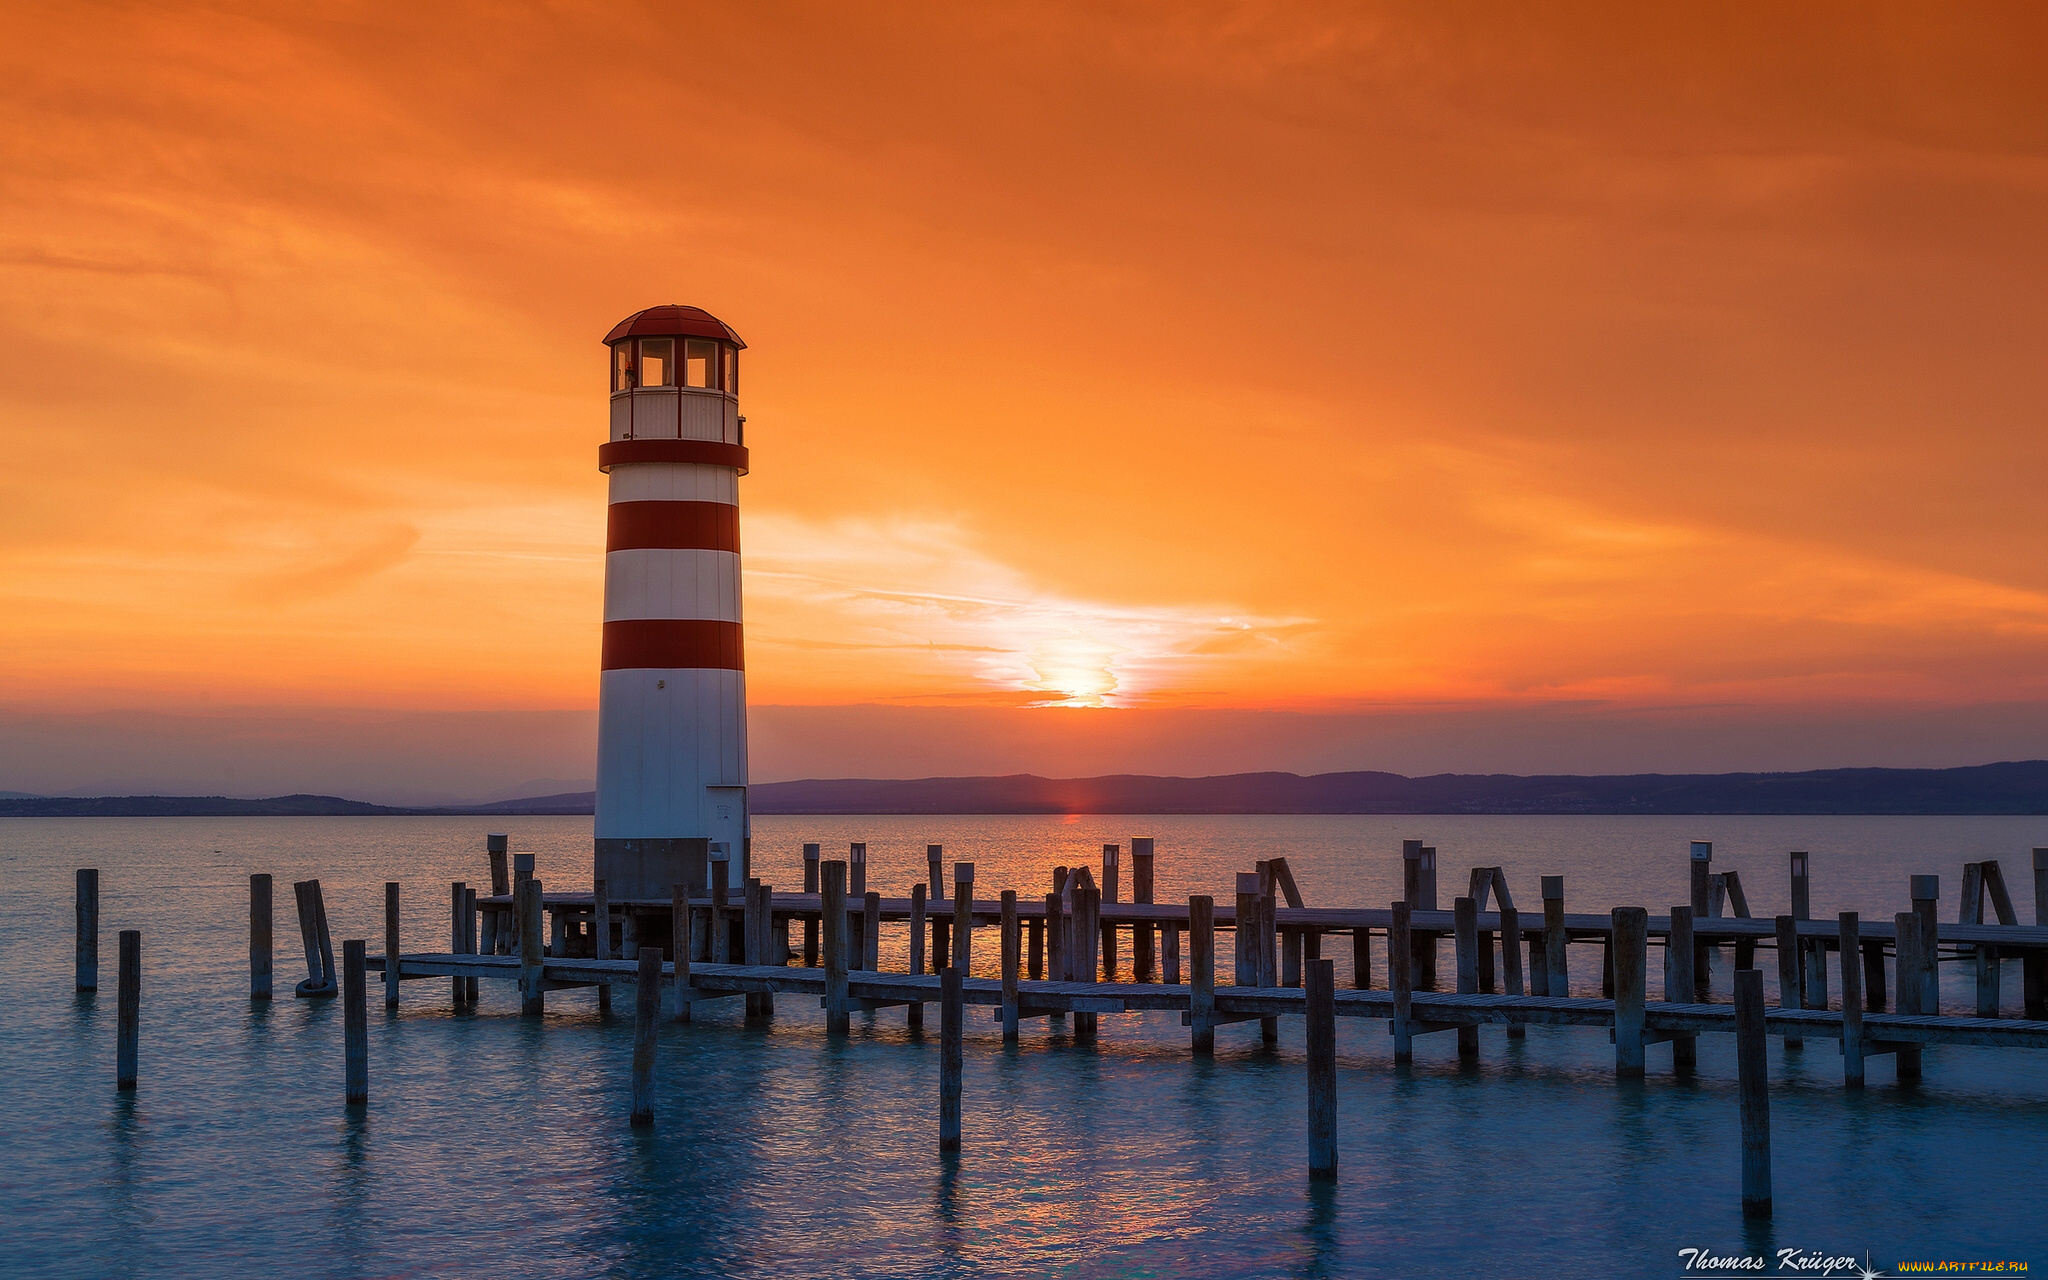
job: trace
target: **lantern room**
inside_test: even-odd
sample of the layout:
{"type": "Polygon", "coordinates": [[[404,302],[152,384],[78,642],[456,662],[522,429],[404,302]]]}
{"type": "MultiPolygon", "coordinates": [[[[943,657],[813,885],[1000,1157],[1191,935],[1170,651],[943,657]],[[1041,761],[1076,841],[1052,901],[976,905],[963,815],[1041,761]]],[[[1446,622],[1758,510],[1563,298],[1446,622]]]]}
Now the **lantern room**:
{"type": "Polygon", "coordinates": [[[639,311],[614,327],[604,340],[611,349],[610,440],[673,439],[716,441],[743,446],[743,421],[737,409],[738,355],[746,345],[730,327],[700,308],[670,304],[639,311]]]}

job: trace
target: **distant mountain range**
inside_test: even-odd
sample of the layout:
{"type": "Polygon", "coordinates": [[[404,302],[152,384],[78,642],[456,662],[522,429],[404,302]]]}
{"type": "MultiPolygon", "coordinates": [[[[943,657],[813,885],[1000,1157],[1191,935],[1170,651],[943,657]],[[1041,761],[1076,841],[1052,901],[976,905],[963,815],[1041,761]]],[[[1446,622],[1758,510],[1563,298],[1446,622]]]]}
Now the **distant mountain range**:
{"type": "MultiPolygon", "coordinates": [[[[1947,769],[1849,769],[1775,773],[1514,776],[1445,774],[1414,778],[1379,771],[1320,774],[1256,773],[1193,778],[1116,775],[1083,779],[1051,779],[1030,775],[903,780],[839,779],[756,784],[750,789],[753,812],[760,815],[1117,813],[1140,814],[1511,814],[2048,815],[2048,761],[2026,761],[1947,769]]],[[[403,808],[308,794],[256,800],[203,797],[0,798],[0,816],[125,816],[568,815],[592,813],[595,793],[579,792],[468,806],[403,808]]]]}

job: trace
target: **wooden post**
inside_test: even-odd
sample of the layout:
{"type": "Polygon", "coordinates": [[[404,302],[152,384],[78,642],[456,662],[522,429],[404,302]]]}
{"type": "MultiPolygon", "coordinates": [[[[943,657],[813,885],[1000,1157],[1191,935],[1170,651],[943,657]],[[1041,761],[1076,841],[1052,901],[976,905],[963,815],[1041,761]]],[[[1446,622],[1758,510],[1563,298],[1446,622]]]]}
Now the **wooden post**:
{"type": "MultiPolygon", "coordinates": [[[[770,965],[769,955],[773,936],[773,886],[757,881],[752,891],[754,924],[750,964],[765,967],[770,965]]],[[[752,992],[747,1013],[771,1018],[775,1012],[775,1000],[773,991],[752,992]]],[[[879,900],[877,895],[870,894],[874,919],[879,922],[879,900]]],[[[871,932],[878,937],[878,927],[871,932]]],[[[878,969],[880,964],[876,961],[873,966],[878,969]]]]}
{"type": "Polygon", "coordinates": [[[822,864],[822,929],[826,983],[825,1008],[828,1033],[845,1034],[850,1028],[847,968],[846,862],[834,860],[822,864]]]}
{"type": "Polygon", "coordinates": [[[630,1124],[634,1127],[648,1127],[654,1124],[655,1065],[657,1040],[656,1027],[659,1010],[663,954],[661,948],[642,944],[638,949],[631,1093],[632,1098],[630,1124]]]}
{"type": "Polygon", "coordinates": [[[1412,1063],[1412,1035],[1410,1023],[1413,983],[1413,966],[1406,962],[1411,955],[1410,906],[1405,900],[1391,904],[1392,919],[1390,925],[1388,950],[1389,984],[1394,997],[1395,1013],[1391,1026],[1395,1044],[1395,1063],[1400,1064],[1412,1063]]]}
{"type": "MultiPolygon", "coordinates": [[[[1154,900],[1155,843],[1153,838],[1134,838],[1130,841],[1132,861],[1132,901],[1138,904],[1152,904],[1154,900]]],[[[1145,922],[1133,928],[1133,980],[1140,983],[1152,983],[1159,980],[1155,959],[1155,927],[1145,922]]]]}
{"type": "Polygon", "coordinates": [[[863,901],[867,892],[866,883],[866,842],[849,842],[849,873],[848,890],[850,898],[863,901]]]}
{"type": "Polygon", "coordinates": [[[1039,981],[1044,977],[1045,922],[1042,918],[1028,921],[1026,970],[1029,980],[1039,981]]]}
{"type": "Polygon", "coordinates": [[[294,883],[301,932],[309,973],[309,978],[297,985],[295,995],[304,998],[328,998],[339,994],[338,981],[320,882],[315,879],[294,883]]]}
{"type": "Polygon", "coordinates": [[[973,902],[975,865],[969,862],[957,862],[954,869],[952,967],[957,968],[963,978],[972,972],[972,906],[973,902]]]}
{"type": "Polygon", "coordinates": [[[673,1020],[682,1023],[691,1021],[690,967],[693,950],[692,917],[687,884],[678,882],[672,885],[671,932],[671,952],[673,956],[673,1020]]]}
{"type": "Polygon", "coordinates": [[[511,855],[512,865],[512,880],[511,895],[513,899],[513,907],[506,920],[501,923],[501,941],[507,954],[518,954],[521,948],[521,926],[519,913],[520,886],[533,878],[535,871],[535,855],[531,853],[515,853],[511,855]]]}
{"type": "MultiPolygon", "coordinates": [[[[1781,1010],[1803,1008],[1803,999],[1795,920],[1790,914],[1775,917],[1777,951],[1780,988],[1778,1006],[1781,1010]]],[[[1783,1035],[1783,1048],[1788,1051],[1803,1049],[1803,1035],[1788,1029],[1783,1035]]]]}
{"type": "MultiPolygon", "coordinates": [[[[611,913],[607,879],[597,877],[593,882],[593,905],[594,959],[607,960],[612,959],[611,930],[611,913]]],[[[597,989],[597,1000],[599,1011],[609,1011],[612,1003],[612,989],[610,983],[599,983],[597,989]]]]}
{"type": "MultiPolygon", "coordinates": [[[[1479,971],[1478,955],[1477,904],[1474,898],[1467,896],[1454,899],[1454,918],[1457,984],[1459,994],[1477,994],[1479,971]]],[[[1457,1031],[1458,1054],[1462,1058],[1476,1058],[1479,1053],[1479,1028],[1475,1025],[1461,1025],[1457,1031]]]]}
{"type": "Polygon", "coordinates": [[[1257,933],[1260,908],[1258,889],[1260,879],[1255,873],[1238,873],[1236,877],[1236,892],[1234,926],[1234,985],[1241,987],[1256,987],[1260,985],[1259,964],[1260,957],[1257,933]]]}
{"type": "MultiPolygon", "coordinates": [[[[1509,996],[1518,997],[1525,995],[1524,974],[1522,960],[1522,941],[1519,914],[1516,908],[1504,901],[1499,906],[1501,950],[1505,991],[1509,996]]],[[[1526,1039],[1526,1023],[1510,1022],[1505,1030],[1507,1039],[1526,1039]]]]}
{"type": "MultiPolygon", "coordinates": [[[[1113,904],[1118,903],[1121,879],[1121,846],[1105,843],[1102,847],[1103,863],[1103,883],[1100,887],[1101,900],[1113,904]]],[[[1117,980],[1119,966],[1116,931],[1114,924],[1102,923],[1099,927],[1102,970],[1105,980],[1113,982],[1117,980]]]]}
{"type": "Polygon", "coordinates": [[[1205,895],[1196,895],[1189,898],[1189,938],[1191,957],[1190,1022],[1192,1051],[1198,1054],[1214,1054],[1215,984],[1215,951],[1213,899],[1205,895]]]}
{"type": "Polygon", "coordinates": [[[79,991],[96,991],[98,984],[98,922],[99,918],[98,873],[97,868],[79,868],[75,877],[75,988],[79,991]]]}
{"type": "Polygon", "coordinates": [[[879,968],[880,892],[871,890],[865,893],[862,904],[861,935],[863,953],[860,966],[864,971],[877,972],[879,968]]]}
{"type": "Polygon", "coordinates": [[[1351,932],[1354,989],[1364,990],[1371,989],[1372,983],[1370,941],[1370,929],[1359,925],[1351,932]]]}
{"type": "Polygon", "coordinates": [[[117,977],[117,1091],[132,1091],[137,1087],[139,1047],[140,936],[139,930],[122,930],[118,934],[117,977]]]}
{"type": "Polygon", "coordinates": [[[1811,920],[1810,905],[1810,882],[1808,862],[1810,856],[1804,851],[1791,851],[1788,856],[1790,875],[1791,913],[1795,921],[1811,920]]]}
{"type": "MultiPolygon", "coordinates": [[[[466,883],[459,881],[451,882],[449,912],[450,941],[448,949],[451,955],[461,955],[463,934],[461,917],[465,899],[466,883]]],[[[452,1005],[459,1010],[465,1002],[466,982],[462,976],[451,977],[452,1005]]]]}
{"type": "Polygon", "coordinates": [[[1742,1174],[1742,1212],[1745,1217],[1770,1218],[1772,1205],[1770,1136],[1765,1014],[1761,971],[1751,969],[1738,971],[1734,974],[1737,1036],[1742,1174]]]}
{"type": "Polygon", "coordinates": [[[249,946],[250,994],[254,1000],[271,1000],[273,992],[272,984],[274,943],[272,875],[259,873],[250,875],[249,946]]]}
{"type": "Polygon", "coordinates": [[[1015,890],[1003,890],[1001,897],[1001,959],[1002,1007],[1005,1042],[1018,1041],[1019,1007],[1018,990],[1021,942],[1015,890]]]}
{"type": "MultiPolygon", "coordinates": [[[[1921,916],[1915,911],[1895,915],[1895,960],[1896,1012],[1910,1016],[1921,1013],[1921,1003],[1925,995],[1925,985],[1921,978],[1921,916]]],[[[1894,1055],[1896,1077],[1901,1080],[1918,1078],[1921,1073],[1921,1045],[1901,1043],[1896,1049],[1894,1055]]]]}
{"type": "Polygon", "coordinates": [[[1558,997],[1570,997],[1564,903],[1564,876],[1541,877],[1545,927],[1545,972],[1548,991],[1538,993],[1558,997]]]}
{"type": "MultiPolygon", "coordinates": [[[[490,872],[491,896],[502,897],[512,893],[512,885],[508,861],[509,840],[507,834],[487,834],[486,849],[490,872]]],[[[483,923],[482,954],[506,954],[510,950],[511,916],[501,908],[493,907],[486,915],[483,923]]]]}
{"type": "Polygon", "coordinates": [[[1335,1178],[1338,1160],[1336,1145],[1336,1072],[1334,980],[1333,962],[1317,959],[1308,962],[1306,972],[1306,1035],[1308,1083],[1309,1169],[1311,1178],[1324,1179],[1335,1178]]]}
{"type": "Polygon", "coordinates": [[[1611,931],[1602,944],[1602,998],[1613,1000],[1615,995],[1614,974],[1614,944],[1611,931]]]}
{"type": "MultiPolygon", "coordinates": [[[[1738,872],[1732,869],[1719,876],[1724,883],[1729,905],[1736,918],[1747,919],[1751,918],[1745,892],[1738,872]]],[[[1756,940],[1750,936],[1737,939],[1735,946],[1735,969],[1754,968],[1756,940]]]]}
{"type": "Polygon", "coordinates": [[[1887,1005],[1887,989],[1884,962],[1884,943],[1878,940],[1863,943],[1863,979],[1866,1012],[1885,1012],[1887,1005]]]}
{"type": "MultiPolygon", "coordinates": [[[[819,867],[820,845],[816,843],[805,843],[803,847],[804,871],[804,893],[815,894],[820,892],[819,867]]],[[[814,969],[818,964],[818,918],[806,915],[803,925],[803,966],[814,969]]]]}
{"type": "Polygon", "coordinates": [[[1841,912],[1838,918],[1838,948],[1842,961],[1842,1033],[1841,1044],[1845,1087],[1862,1088],[1865,1082],[1864,1057],[1862,1033],[1864,1011],[1858,960],[1861,950],[1859,913],[1841,912]]]}
{"type": "Polygon", "coordinates": [[[1064,905],[1061,895],[1057,892],[1047,894],[1045,912],[1047,947],[1047,979],[1053,981],[1065,981],[1069,979],[1064,943],[1067,931],[1062,918],[1064,905]]]}
{"type": "MultiPolygon", "coordinates": [[[[462,914],[463,955],[475,955],[478,951],[478,931],[476,902],[477,890],[472,887],[465,889],[462,914]]],[[[465,981],[465,1002],[471,1006],[477,1005],[479,998],[478,978],[472,973],[465,981]]]]}
{"type": "Polygon", "coordinates": [[[1162,958],[1163,980],[1166,985],[1180,985],[1182,981],[1180,930],[1176,924],[1163,925],[1160,931],[1162,958]]]}
{"type": "MultiPolygon", "coordinates": [[[[2023,963],[2023,983],[2024,1017],[2033,1020],[2048,1019],[2048,951],[2036,949],[2028,952],[2023,963]]],[[[2048,848],[2035,848],[2031,851],[2035,905],[2034,912],[2036,926],[2048,925],[2048,848]]]]}
{"type": "Polygon", "coordinates": [[[729,852],[715,848],[709,855],[707,861],[708,890],[711,901],[710,915],[709,960],[716,965],[730,963],[730,925],[728,916],[730,865],[729,852]]]}
{"type": "Polygon", "coordinates": [[[542,883],[536,878],[529,876],[517,884],[517,903],[520,957],[519,976],[522,1016],[541,1016],[545,1011],[543,980],[544,945],[542,935],[542,883]]]}
{"type": "MultiPolygon", "coordinates": [[[[1099,965],[1097,947],[1100,936],[1100,889],[1091,885],[1086,885],[1075,891],[1074,935],[1076,951],[1074,981],[1089,984],[1098,983],[1099,965]]],[[[1091,1012],[1076,1012],[1073,1023],[1076,1036],[1093,1036],[1098,1029],[1098,1014],[1091,1012]]]]}
{"type": "Polygon", "coordinates": [[[1647,914],[1645,908],[1612,908],[1609,954],[1613,957],[1615,974],[1615,1057],[1617,1078],[1635,1078],[1645,1074],[1645,1029],[1647,914]]]}
{"type": "MultiPolygon", "coordinates": [[[[1713,846],[1711,841],[1692,841],[1690,845],[1690,903],[1695,920],[1708,917],[1711,909],[1711,861],[1713,846]]],[[[1694,949],[1695,1001],[1705,1003],[1709,998],[1711,982],[1710,949],[1707,945],[1696,941],[1694,949]]]]}
{"type": "MultiPolygon", "coordinates": [[[[927,886],[921,882],[913,885],[911,893],[911,911],[908,926],[908,971],[914,975],[921,975],[925,972],[926,958],[927,886]]],[[[906,1008],[907,1026],[914,1029],[922,1028],[923,1022],[923,1001],[913,1001],[906,1008]]]]}
{"type": "MultiPolygon", "coordinates": [[[[1477,934],[1478,992],[1491,995],[1496,992],[1496,976],[1494,946],[1495,940],[1493,930],[1479,930],[1477,934]]],[[[1478,913],[1487,911],[1488,898],[1494,878],[1500,874],[1499,868],[1475,867],[1470,870],[1468,895],[1474,899],[1478,913]]]]}
{"type": "MultiPolygon", "coordinates": [[[[1670,910],[1670,926],[1665,949],[1664,1002],[1694,1003],[1695,987],[1693,966],[1695,958],[1694,916],[1690,907],[1674,906],[1670,910]]],[[[1689,1073],[1697,1067],[1697,1038],[1688,1034],[1671,1039],[1674,1072],[1689,1073]]]]}
{"type": "Polygon", "coordinates": [[[1551,995],[1548,977],[1547,954],[1547,931],[1540,929],[1528,939],[1529,992],[1535,996],[1547,996],[1551,995]]]}
{"type": "Polygon", "coordinates": [[[366,993],[366,941],[359,939],[350,939],[343,942],[343,988],[345,1047],[345,1105],[364,1105],[368,1099],[368,1059],[366,993]]]}
{"type": "Polygon", "coordinates": [[[1919,936],[1919,977],[1922,984],[1921,1004],[1918,1012],[1926,1016],[1938,1016],[1940,1011],[1938,968],[1939,953],[1937,907],[1939,892],[1939,877],[1934,875],[1915,875],[1910,878],[1910,890],[1914,908],[1921,921],[1919,936]]]}
{"type": "Polygon", "coordinates": [[[385,921],[384,969],[385,1003],[388,1010],[400,1006],[400,953],[400,882],[385,882],[385,921]]]}
{"type": "Polygon", "coordinates": [[[961,968],[948,966],[941,975],[941,1033],[940,1152],[957,1152],[961,1146],[964,1015],[964,991],[961,968]]]}
{"type": "Polygon", "coordinates": [[[935,975],[941,972],[951,956],[950,925],[950,911],[943,919],[935,910],[935,903],[946,901],[948,891],[943,871],[943,845],[927,845],[929,901],[933,906],[931,933],[930,972],[935,975]]]}
{"type": "MultiPolygon", "coordinates": [[[[1820,939],[1801,940],[1798,947],[1802,975],[1801,986],[1803,1007],[1813,1009],[1827,1009],[1827,949],[1825,941],[1820,939]]],[[[1805,851],[1792,851],[1789,856],[1792,883],[1793,917],[1799,921],[1810,921],[1810,856],[1805,851]]]]}

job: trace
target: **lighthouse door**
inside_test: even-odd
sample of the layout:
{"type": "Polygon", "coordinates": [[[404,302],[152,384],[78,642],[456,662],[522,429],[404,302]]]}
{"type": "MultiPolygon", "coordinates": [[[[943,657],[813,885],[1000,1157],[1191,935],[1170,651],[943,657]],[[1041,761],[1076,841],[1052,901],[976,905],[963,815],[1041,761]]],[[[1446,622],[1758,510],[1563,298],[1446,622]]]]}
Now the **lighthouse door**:
{"type": "Polygon", "coordinates": [[[707,804],[711,841],[724,844],[733,854],[728,864],[731,887],[741,887],[744,877],[743,859],[740,854],[747,829],[744,786],[712,786],[707,788],[707,804]]]}

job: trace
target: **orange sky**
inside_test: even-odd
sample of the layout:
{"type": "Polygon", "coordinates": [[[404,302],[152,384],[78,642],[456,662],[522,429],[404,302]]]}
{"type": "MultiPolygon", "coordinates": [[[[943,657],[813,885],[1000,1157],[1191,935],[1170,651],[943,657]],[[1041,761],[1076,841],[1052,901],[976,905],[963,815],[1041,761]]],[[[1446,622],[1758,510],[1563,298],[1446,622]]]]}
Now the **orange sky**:
{"type": "Polygon", "coordinates": [[[2048,19],[2037,7],[1509,6],[638,6],[9,6],[0,18],[0,707],[26,712],[301,707],[450,711],[583,709],[594,705],[603,541],[604,330],[645,304],[704,305],[747,338],[741,388],[755,468],[742,487],[749,684],[754,703],[1275,708],[1328,714],[1432,706],[1991,707],[2048,698],[2048,557],[2043,557],[2048,239],[2048,19]]]}

